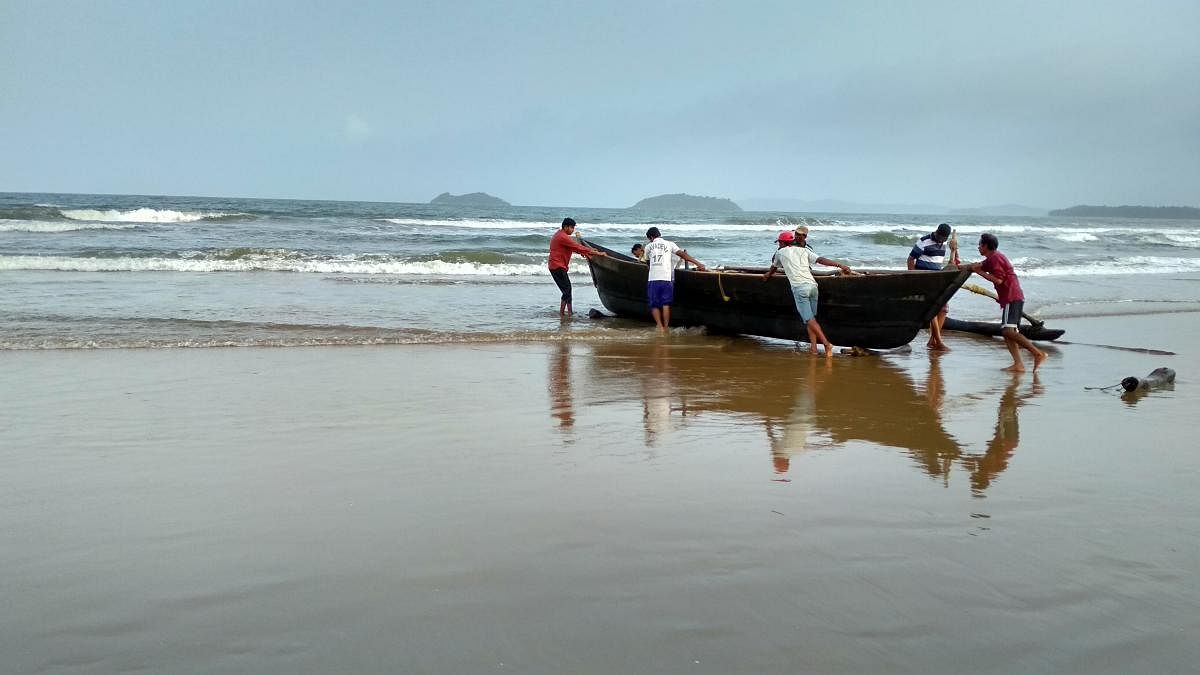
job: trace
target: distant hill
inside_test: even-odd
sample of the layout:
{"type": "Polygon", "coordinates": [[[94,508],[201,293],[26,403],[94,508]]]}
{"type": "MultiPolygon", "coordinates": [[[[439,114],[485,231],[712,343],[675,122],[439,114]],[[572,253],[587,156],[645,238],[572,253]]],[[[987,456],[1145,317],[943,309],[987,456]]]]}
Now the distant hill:
{"type": "Polygon", "coordinates": [[[1003,204],[997,205],[969,208],[960,208],[952,209],[949,213],[953,215],[1002,216],[1046,216],[1048,210],[1044,208],[1032,207],[1016,204],[1003,204]]]}
{"type": "Polygon", "coordinates": [[[741,207],[728,198],[722,198],[690,195],[681,193],[660,195],[642,199],[630,208],[640,210],[683,210],[721,212],[742,212],[741,207]]]}
{"type": "Polygon", "coordinates": [[[1200,209],[1192,207],[1180,206],[1166,206],[1160,207],[1123,205],[1114,207],[1105,206],[1078,205],[1069,208],[1050,211],[1048,215],[1055,216],[1113,217],[1167,219],[1200,219],[1200,209]]]}
{"type": "Polygon", "coordinates": [[[447,192],[444,192],[431,200],[430,204],[486,207],[502,207],[511,206],[511,204],[502,199],[490,195],[482,192],[477,192],[460,195],[453,195],[447,192]]]}

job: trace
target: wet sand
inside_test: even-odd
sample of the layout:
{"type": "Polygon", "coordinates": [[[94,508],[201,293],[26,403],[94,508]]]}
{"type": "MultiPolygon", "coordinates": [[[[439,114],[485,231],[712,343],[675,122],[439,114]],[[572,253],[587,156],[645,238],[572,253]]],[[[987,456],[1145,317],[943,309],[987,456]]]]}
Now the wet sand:
{"type": "Polygon", "coordinates": [[[893,673],[1190,672],[1200,655],[1200,510],[1196,374],[1200,313],[1062,321],[1070,341],[1172,349],[1177,356],[1158,356],[1075,344],[1056,347],[1038,376],[1000,373],[1008,357],[999,340],[949,334],[952,353],[934,357],[921,349],[868,358],[813,359],[784,343],[685,335],[658,340],[404,347],[0,352],[6,378],[0,393],[0,552],[5,610],[0,616],[3,672],[356,673],[893,673]],[[1111,384],[1163,365],[1179,371],[1176,389],[1129,400],[1082,387],[1111,384]]]}

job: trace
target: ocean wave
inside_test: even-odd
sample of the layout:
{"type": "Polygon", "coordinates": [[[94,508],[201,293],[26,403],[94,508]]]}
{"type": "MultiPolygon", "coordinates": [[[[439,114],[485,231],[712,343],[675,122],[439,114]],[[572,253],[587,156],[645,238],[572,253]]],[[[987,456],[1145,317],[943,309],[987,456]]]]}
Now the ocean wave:
{"type": "Polygon", "coordinates": [[[1053,236],[1058,240],[1070,243],[1080,243],[1098,241],[1099,237],[1095,233],[1085,232],[1055,232],[1053,236]]]}
{"type": "MultiPolygon", "coordinates": [[[[0,270],[37,270],[91,272],[249,272],[263,271],[331,274],[471,276],[549,276],[546,264],[499,264],[476,262],[456,262],[441,260],[400,260],[384,256],[348,256],[317,258],[290,251],[267,253],[223,250],[185,257],[129,257],[15,256],[0,256],[0,270]]],[[[587,265],[576,260],[572,266],[571,273],[586,273],[587,265]]]]}
{"type": "Polygon", "coordinates": [[[1042,277],[1071,276],[1093,276],[1114,275],[1191,273],[1200,271],[1200,258],[1182,258],[1159,256],[1131,256],[1114,260],[1092,260],[1080,262],[1063,262],[1025,257],[1018,257],[1011,260],[1019,276],[1042,277]]]}
{"type": "Polygon", "coordinates": [[[1142,316],[1160,314],[1200,313],[1200,302],[1180,300],[1121,299],[1103,300],[1094,299],[1059,303],[1050,302],[1038,308],[1037,317],[1044,320],[1056,319],[1121,316],[1142,316]]]}
{"type": "MultiPolygon", "coordinates": [[[[1110,235],[1133,237],[1145,236],[1178,237],[1187,242],[1200,235],[1200,230],[1190,224],[1177,227],[1102,224],[1098,225],[1023,224],[972,224],[954,225],[961,238],[988,232],[997,234],[1053,237],[1067,242],[1088,242],[1110,235]]],[[[693,236],[705,233],[775,233],[783,229],[793,229],[803,223],[763,221],[746,223],[683,222],[667,224],[639,222],[580,222],[576,232],[587,238],[591,232],[631,234],[641,238],[648,226],[657,225],[667,238],[693,236]]],[[[376,222],[394,224],[419,235],[434,235],[463,230],[527,230],[517,236],[548,236],[558,229],[558,223],[524,221],[520,220],[387,218],[376,222]]],[[[933,231],[934,224],[873,220],[842,221],[834,219],[818,222],[811,219],[806,223],[816,236],[846,234],[872,236],[878,234],[889,240],[883,243],[893,243],[889,238],[914,238],[933,231]]],[[[369,233],[380,235],[389,233],[386,227],[369,233]]]]}
{"type": "Polygon", "coordinates": [[[58,233],[73,232],[89,230],[124,230],[140,228],[142,224],[138,223],[93,223],[62,221],[12,220],[0,220],[0,232],[58,233]]]}
{"type": "Polygon", "coordinates": [[[252,217],[248,214],[241,213],[180,211],[165,209],[144,208],[128,210],[69,209],[60,211],[63,217],[72,220],[99,222],[154,223],[160,224],[181,223],[188,223],[202,221],[212,221],[233,220],[252,217]]]}

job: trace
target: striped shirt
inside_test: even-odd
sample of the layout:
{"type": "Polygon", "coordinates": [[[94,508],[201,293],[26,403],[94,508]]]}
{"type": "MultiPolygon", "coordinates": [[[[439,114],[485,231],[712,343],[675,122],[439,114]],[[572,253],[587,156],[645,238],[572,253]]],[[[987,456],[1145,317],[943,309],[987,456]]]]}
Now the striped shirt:
{"type": "Polygon", "coordinates": [[[914,268],[922,270],[943,270],[947,248],[945,242],[938,242],[935,237],[935,233],[930,233],[919,240],[911,250],[908,257],[916,260],[914,268]]]}

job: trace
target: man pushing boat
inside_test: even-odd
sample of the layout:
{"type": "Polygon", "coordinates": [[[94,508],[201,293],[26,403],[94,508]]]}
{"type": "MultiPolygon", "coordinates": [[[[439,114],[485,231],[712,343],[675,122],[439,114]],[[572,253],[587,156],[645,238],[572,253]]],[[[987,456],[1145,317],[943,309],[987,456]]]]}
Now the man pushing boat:
{"type": "MultiPolygon", "coordinates": [[[[940,223],[935,231],[919,239],[910,251],[907,261],[907,270],[917,270],[940,271],[947,266],[947,243],[950,239],[953,231],[948,223],[940,223]]],[[[930,336],[927,344],[928,348],[938,351],[950,351],[942,339],[942,328],[948,312],[948,304],[942,306],[929,325],[930,336]]],[[[956,267],[959,263],[957,245],[950,247],[950,264],[956,267]]]]}
{"type": "Polygon", "coordinates": [[[1024,303],[1024,296],[1019,280],[1011,263],[1005,255],[998,251],[998,238],[992,233],[982,233],[978,243],[978,252],[985,257],[983,261],[966,266],[973,272],[993,283],[997,295],[996,300],[1001,306],[1002,335],[1013,361],[1012,365],[1002,369],[1009,372],[1023,372],[1025,369],[1020,356],[1020,347],[1030,352],[1034,359],[1033,368],[1035,372],[1047,357],[1046,353],[1041,351],[1025,336],[1018,331],[1024,303]]]}
{"type": "Polygon", "coordinates": [[[674,265],[676,256],[697,266],[697,271],[705,271],[705,266],[673,242],[662,238],[661,233],[657,227],[650,227],[645,234],[649,242],[644,248],[644,253],[649,266],[647,289],[647,298],[651,313],[656,323],[659,332],[667,332],[670,322],[670,306],[674,299],[674,265]]]}
{"type": "Polygon", "coordinates": [[[846,275],[851,271],[848,265],[820,256],[807,245],[808,228],[802,226],[795,231],[781,231],[777,238],[778,249],[772,257],[771,266],[763,276],[764,281],[769,280],[778,269],[782,269],[790,283],[796,308],[805,324],[809,339],[811,354],[818,354],[817,343],[824,344],[826,357],[832,357],[833,346],[824,333],[816,318],[818,303],[818,286],[810,268],[813,263],[837,267],[846,275]]]}

